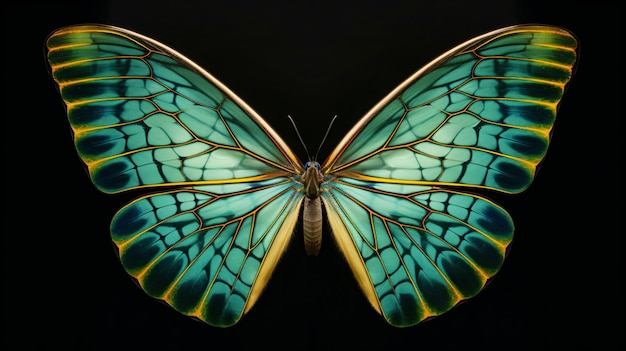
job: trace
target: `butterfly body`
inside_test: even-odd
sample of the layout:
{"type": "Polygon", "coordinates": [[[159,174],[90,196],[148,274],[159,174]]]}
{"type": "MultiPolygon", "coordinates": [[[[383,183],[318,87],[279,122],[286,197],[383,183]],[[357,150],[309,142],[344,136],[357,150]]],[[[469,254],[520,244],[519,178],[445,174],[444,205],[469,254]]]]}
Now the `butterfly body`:
{"type": "Polygon", "coordinates": [[[310,256],[317,256],[321,247],[322,239],[322,223],[323,225],[321,198],[321,184],[324,180],[324,176],[320,171],[320,165],[315,161],[310,161],[305,164],[306,171],[301,179],[304,185],[305,196],[303,210],[303,233],[306,253],[310,256]]]}
{"type": "Polygon", "coordinates": [[[218,327],[233,326],[254,305],[287,247],[302,210],[306,253],[316,255],[321,244],[324,211],[334,238],[371,306],[395,327],[411,326],[443,313],[480,292],[502,266],[515,228],[508,212],[478,192],[485,189],[510,193],[526,190],[546,152],[559,103],[572,76],[577,54],[577,40],[570,32],[553,26],[521,25],[499,29],[472,39],[441,55],[395,88],[356,123],[321,166],[314,161],[303,165],[268,123],[216,78],[174,50],[154,40],[125,29],[104,25],[84,25],[61,28],[50,35],[46,43],[48,65],[66,106],[76,148],[97,188],[108,193],[144,188],[153,190],[123,207],[112,219],[111,234],[125,269],[149,295],[166,302],[179,312],[218,327]]]}

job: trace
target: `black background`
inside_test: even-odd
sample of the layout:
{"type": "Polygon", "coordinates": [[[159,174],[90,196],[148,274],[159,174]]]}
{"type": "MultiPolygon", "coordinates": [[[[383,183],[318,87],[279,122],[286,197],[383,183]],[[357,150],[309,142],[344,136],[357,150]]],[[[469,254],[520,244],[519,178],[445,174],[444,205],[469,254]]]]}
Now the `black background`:
{"type": "Polygon", "coordinates": [[[624,213],[619,202],[623,196],[623,147],[617,133],[623,131],[622,93],[616,83],[623,79],[623,32],[617,4],[517,1],[470,2],[466,1],[253,2],[247,1],[169,1],[49,2],[18,1],[4,7],[3,55],[4,217],[2,234],[4,349],[65,347],[87,349],[212,349],[303,348],[398,349],[534,349],[546,344],[562,347],[587,346],[602,349],[617,349],[624,346],[623,259],[624,213]],[[322,252],[316,259],[305,256],[299,230],[258,303],[236,326],[226,329],[213,328],[183,316],[146,295],[123,271],[109,238],[108,227],[113,214],[136,194],[104,195],[92,186],[73,148],[63,106],[45,66],[43,47],[46,35],[60,26],[90,22],[118,25],[142,33],[175,48],[216,76],[265,118],[304,161],[307,157],[286,117],[292,114],[311,153],[316,149],[333,114],[339,117],[320,153],[321,162],[353,124],[394,87],[427,62],[461,42],[488,31],[517,23],[545,23],[569,28],[580,38],[582,51],[577,73],[562,103],[547,158],[530,190],[516,196],[489,195],[511,213],[516,224],[516,236],[503,269],[481,294],[444,315],[411,328],[399,329],[389,326],[368,304],[326,230],[322,252]]]}

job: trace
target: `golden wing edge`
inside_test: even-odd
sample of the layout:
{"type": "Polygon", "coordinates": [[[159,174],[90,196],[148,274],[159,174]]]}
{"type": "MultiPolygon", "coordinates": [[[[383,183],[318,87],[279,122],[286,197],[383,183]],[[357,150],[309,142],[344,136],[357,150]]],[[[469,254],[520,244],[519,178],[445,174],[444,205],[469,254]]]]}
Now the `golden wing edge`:
{"type": "Polygon", "coordinates": [[[330,225],[332,233],[336,243],[347,262],[361,290],[373,308],[381,315],[384,315],[381,307],[374,286],[371,281],[361,255],[356,248],[350,234],[345,227],[342,220],[328,201],[322,195],[327,220],[330,225]]]}
{"type": "Polygon", "coordinates": [[[295,232],[295,227],[300,216],[300,209],[304,198],[300,197],[294,207],[286,218],[275,238],[270,250],[266,255],[261,265],[258,273],[250,292],[246,305],[243,310],[243,315],[247,314],[249,310],[253,307],[267,285],[275,268],[281,259],[295,232]]]}

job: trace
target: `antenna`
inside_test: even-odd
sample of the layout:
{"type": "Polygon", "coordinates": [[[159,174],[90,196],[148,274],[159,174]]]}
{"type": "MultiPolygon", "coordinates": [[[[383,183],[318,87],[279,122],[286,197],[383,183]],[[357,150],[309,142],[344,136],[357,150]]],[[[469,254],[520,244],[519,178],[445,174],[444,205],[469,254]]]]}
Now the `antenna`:
{"type": "Polygon", "coordinates": [[[304,148],[307,155],[307,159],[310,160],[310,155],[306,146],[302,138],[294,121],[290,115],[287,115],[287,116],[291,122],[299,139],[301,143],[304,148]]]}
{"type": "MultiPolygon", "coordinates": [[[[303,140],[293,119],[290,115],[287,115],[292,124],[301,143],[307,154],[308,161],[312,159],[311,158],[307,148],[303,140]]],[[[337,115],[335,115],[332,119],[329,125],[322,141],[319,146],[315,155],[314,161],[315,160],[317,160],[317,157],[322,145],[325,141],[334,122],[337,117],[337,115]]]]}
{"type": "Polygon", "coordinates": [[[335,115],[332,119],[328,127],[323,139],[318,147],[317,151],[315,155],[315,160],[317,160],[318,155],[321,148],[327,137],[332,126],[334,122],[337,117],[337,115],[335,115]]]}

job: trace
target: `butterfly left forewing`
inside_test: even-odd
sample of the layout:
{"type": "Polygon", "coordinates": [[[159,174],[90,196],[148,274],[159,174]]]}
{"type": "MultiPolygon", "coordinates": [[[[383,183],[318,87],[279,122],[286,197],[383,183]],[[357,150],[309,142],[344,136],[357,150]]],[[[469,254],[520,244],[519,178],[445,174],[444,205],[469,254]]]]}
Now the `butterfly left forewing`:
{"type": "Polygon", "coordinates": [[[230,181],[237,179],[241,181],[267,179],[279,174],[301,174],[301,165],[291,151],[272,129],[257,114],[226,87],[205,71],[172,49],[145,36],[117,27],[99,25],[70,26],[54,32],[47,40],[47,56],[51,73],[65,102],[78,153],[88,168],[93,182],[100,190],[111,193],[139,187],[230,181]]]}
{"type": "Polygon", "coordinates": [[[408,326],[444,312],[480,291],[500,267],[513,233],[512,220],[505,210],[486,198],[472,193],[482,188],[512,193],[523,191],[533,180],[537,166],[545,156],[558,105],[573,72],[577,54],[577,41],[571,33],[556,27],[521,25],[493,31],[460,45],[441,56],[406,80],[377,105],[352,129],[322,166],[327,178],[322,195],[334,234],[372,305],[393,325],[408,326]]]}

